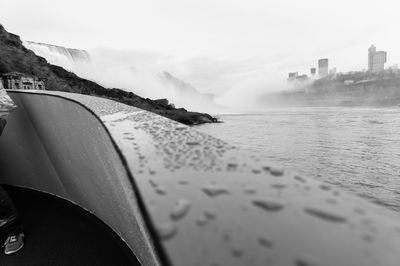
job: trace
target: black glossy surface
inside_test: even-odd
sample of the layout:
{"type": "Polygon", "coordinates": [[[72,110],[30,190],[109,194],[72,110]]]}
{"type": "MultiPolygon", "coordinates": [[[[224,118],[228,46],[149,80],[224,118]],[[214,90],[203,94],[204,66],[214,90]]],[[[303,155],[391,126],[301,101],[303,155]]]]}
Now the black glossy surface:
{"type": "MultiPolygon", "coordinates": [[[[109,228],[101,221],[82,209],[65,200],[43,193],[27,189],[5,186],[6,190],[14,202],[19,213],[20,219],[24,226],[25,238],[25,245],[22,250],[15,254],[6,256],[1,249],[0,256],[0,265],[76,265],[140,265],[125,243],[109,228]]],[[[2,236],[0,241],[4,242],[4,236],[2,236]]]]}
{"type": "Polygon", "coordinates": [[[0,117],[0,137],[4,129],[7,122],[6,121],[4,118],[0,117]]]}
{"type": "Polygon", "coordinates": [[[138,208],[136,195],[126,169],[112,141],[99,120],[83,106],[59,97],[48,96],[44,97],[34,94],[16,93],[10,92],[10,95],[19,107],[7,117],[8,124],[0,140],[0,183],[30,188],[53,194],[66,199],[88,210],[110,227],[115,232],[124,239],[143,265],[157,265],[157,259],[141,213],[138,208]],[[19,97],[24,95],[30,98],[19,97]]]}
{"type": "MultiPolygon", "coordinates": [[[[6,126],[16,130],[8,131],[1,140],[0,144],[12,151],[12,157],[0,149],[0,159],[8,163],[13,162],[12,158],[25,158],[25,167],[30,167],[40,175],[34,176],[32,171],[25,171],[26,175],[16,180],[15,175],[17,168],[0,166],[10,177],[4,179],[11,184],[21,183],[54,191],[58,188],[53,182],[51,167],[55,169],[57,178],[61,183],[59,192],[96,211],[96,215],[126,239],[132,250],[145,251],[137,241],[142,236],[145,241],[151,235],[158,252],[164,251],[171,265],[322,265],[397,266],[400,259],[400,238],[399,215],[342,192],[333,186],[327,186],[308,178],[272,165],[248,154],[222,141],[157,115],[108,100],[82,95],[46,91],[47,95],[33,92],[9,92],[20,108],[6,126]],[[42,146],[44,147],[40,167],[32,163],[42,146]],[[49,163],[49,177],[44,180],[43,176],[46,157],[49,163]],[[125,204],[134,203],[137,198],[145,205],[139,208],[125,204]],[[124,169],[133,176],[134,186],[130,186],[124,169]],[[147,211],[145,226],[136,218],[147,211]],[[97,208],[109,204],[111,198],[119,207],[97,208]],[[146,233],[146,228],[156,228],[158,235],[146,233]],[[26,126],[30,122],[33,128],[27,133],[26,126]],[[137,220],[138,226],[128,226],[137,220]],[[96,197],[88,198],[95,191],[96,197]],[[28,115],[24,118],[23,107],[28,115]],[[114,156],[116,150],[120,156],[114,156]]],[[[140,259],[148,259],[147,254],[140,259]]]]}

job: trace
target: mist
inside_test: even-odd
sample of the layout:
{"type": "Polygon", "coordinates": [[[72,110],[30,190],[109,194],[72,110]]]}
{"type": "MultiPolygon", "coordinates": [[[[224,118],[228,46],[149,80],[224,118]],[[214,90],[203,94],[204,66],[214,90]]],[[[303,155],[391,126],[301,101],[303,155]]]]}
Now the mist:
{"type": "Polygon", "coordinates": [[[199,111],[217,113],[229,111],[258,110],[268,108],[267,104],[258,102],[257,98],[275,91],[286,89],[287,72],[308,73],[310,67],[315,67],[318,58],[329,58],[331,67],[337,67],[339,72],[364,69],[367,63],[366,54],[371,43],[389,52],[387,65],[397,64],[400,60],[397,20],[398,1],[391,0],[375,1],[350,1],[338,0],[333,3],[321,1],[300,1],[286,0],[273,3],[259,0],[249,1],[244,4],[237,1],[199,1],[191,3],[182,0],[160,1],[115,1],[111,3],[96,2],[96,12],[91,13],[91,19],[87,19],[87,10],[93,7],[93,3],[73,0],[63,7],[63,12],[59,12],[59,5],[49,0],[29,1],[17,0],[4,2],[0,11],[6,27],[27,39],[77,48],[84,47],[91,56],[91,65],[69,60],[57,54],[44,51],[40,54],[52,63],[63,66],[81,76],[95,81],[107,87],[117,87],[134,92],[144,97],[167,98],[178,106],[199,111]],[[164,72],[185,83],[192,93],[183,94],[183,89],[176,88],[177,82],[165,80],[164,72]],[[377,9],[380,15],[379,19],[370,19],[376,16],[377,9]],[[48,11],[43,13],[44,5],[48,11]],[[26,23],[22,17],[31,23],[26,23]]]}
{"type": "Polygon", "coordinates": [[[252,58],[233,59],[211,56],[201,56],[186,58],[182,58],[161,53],[153,52],[129,50],[121,50],[104,47],[95,48],[86,51],[39,43],[25,41],[24,45],[53,64],[61,66],[82,77],[96,82],[108,88],[120,88],[150,99],[166,98],[179,107],[187,108],[194,111],[214,113],[214,114],[262,111],[266,106],[256,101],[264,94],[281,90],[286,88],[283,77],[265,67],[265,62],[252,58]]]}

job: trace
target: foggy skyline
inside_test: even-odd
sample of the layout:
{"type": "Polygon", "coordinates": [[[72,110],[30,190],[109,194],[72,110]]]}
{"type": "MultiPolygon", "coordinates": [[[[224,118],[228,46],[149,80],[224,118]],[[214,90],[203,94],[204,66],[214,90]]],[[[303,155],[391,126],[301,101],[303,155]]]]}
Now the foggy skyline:
{"type": "Polygon", "coordinates": [[[159,0],[141,1],[118,0],[106,2],[73,0],[66,2],[43,0],[34,1],[14,0],[2,3],[0,11],[1,23],[11,32],[20,35],[22,39],[64,46],[74,48],[91,49],[99,47],[108,47],[115,50],[131,50],[141,59],[150,56],[154,63],[169,66],[173,73],[192,84],[200,90],[222,94],[228,91],[239,97],[251,87],[252,92],[277,88],[285,83],[287,72],[295,71],[308,74],[311,67],[316,67],[318,58],[329,58],[329,67],[335,67],[340,72],[367,69],[367,54],[369,46],[373,44],[380,50],[388,51],[388,66],[400,63],[400,38],[398,34],[397,11],[400,7],[397,1],[392,0],[374,1],[288,1],[270,1],[254,0],[250,1],[214,0],[197,1],[177,0],[163,1],[159,0]]]}

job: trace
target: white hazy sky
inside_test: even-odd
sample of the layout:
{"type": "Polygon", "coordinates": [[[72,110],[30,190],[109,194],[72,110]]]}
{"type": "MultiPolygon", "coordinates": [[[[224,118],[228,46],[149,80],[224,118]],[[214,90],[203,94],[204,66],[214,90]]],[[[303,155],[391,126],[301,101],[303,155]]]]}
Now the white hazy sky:
{"type": "MultiPolygon", "coordinates": [[[[189,81],[198,86],[206,84],[207,80],[228,79],[233,75],[238,79],[251,73],[258,77],[263,76],[285,80],[287,71],[308,72],[310,67],[315,66],[317,59],[326,57],[330,58],[330,66],[336,66],[339,71],[360,70],[367,67],[367,48],[374,43],[378,49],[388,51],[388,65],[400,63],[400,0],[363,1],[359,0],[279,0],[274,1],[264,0],[124,0],[103,1],[71,0],[66,1],[46,0],[1,0],[0,9],[0,22],[10,31],[20,35],[24,39],[77,48],[87,49],[100,47],[161,53],[176,58],[185,60],[186,64],[190,64],[190,71],[200,73],[189,81]]],[[[248,80],[244,84],[253,82],[248,80]]]]}

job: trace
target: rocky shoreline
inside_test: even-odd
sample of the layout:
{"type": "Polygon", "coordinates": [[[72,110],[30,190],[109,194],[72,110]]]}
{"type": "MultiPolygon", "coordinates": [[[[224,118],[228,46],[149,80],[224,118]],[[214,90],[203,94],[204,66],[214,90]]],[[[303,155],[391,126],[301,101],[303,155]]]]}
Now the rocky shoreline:
{"type": "Polygon", "coordinates": [[[104,87],[94,82],[81,78],[75,74],[68,71],[61,67],[50,64],[43,58],[38,56],[24,47],[19,36],[8,32],[0,24],[0,74],[16,71],[46,79],[46,88],[49,90],[62,91],[85,94],[107,98],[132,106],[156,113],[163,116],[187,125],[196,125],[206,123],[213,123],[218,122],[217,118],[205,113],[193,112],[187,110],[183,108],[177,108],[164,99],[156,100],[141,97],[131,92],[116,88],[110,89],[104,87]]]}

